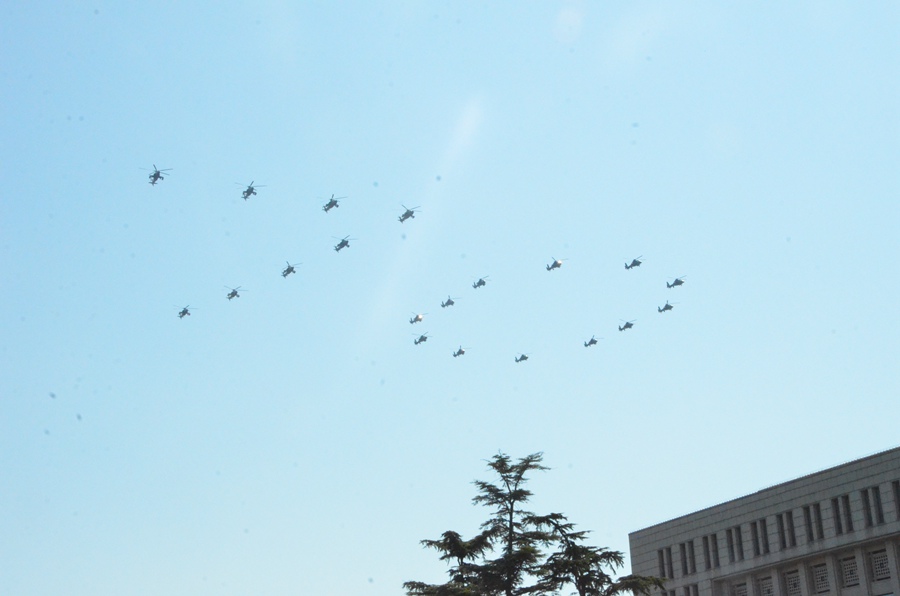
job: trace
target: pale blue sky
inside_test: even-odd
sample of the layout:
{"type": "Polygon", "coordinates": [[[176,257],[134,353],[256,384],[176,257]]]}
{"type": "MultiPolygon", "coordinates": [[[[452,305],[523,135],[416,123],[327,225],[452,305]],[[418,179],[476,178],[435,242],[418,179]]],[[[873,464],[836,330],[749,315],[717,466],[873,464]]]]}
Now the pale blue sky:
{"type": "Polygon", "coordinates": [[[532,479],[535,512],[564,511],[600,545],[627,551],[627,532],[898,444],[900,149],[900,10],[891,2],[718,3],[482,2],[264,3],[20,3],[4,5],[0,22],[0,167],[4,191],[0,200],[0,561],[0,594],[401,594],[403,580],[443,581],[445,566],[417,543],[449,529],[472,534],[486,514],[469,504],[487,459],[501,450],[517,458],[541,450],[551,470],[532,479]],[[146,183],[151,164],[173,171],[155,187],[146,183]],[[327,215],[320,208],[332,193],[349,197],[327,215]],[[421,207],[414,220],[397,223],[403,205],[421,207]],[[266,185],[245,203],[238,185],[266,185]],[[296,276],[281,278],[284,261],[300,262],[296,276]],[[645,264],[628,272],[622,265],[640,254],[645,264]],[[356,239],[337,255],[334,237],[356,239]],[[544,270],[553,257],[567,259],[559,271],[544,270]],[[684,274],[686,285],[668,290],[664,283],[684,274]],[[248,289],[229,303],[225,286],[248,289]],[[487,274],[488,287],[473,291],[471,282],[487,274]],[[428,331],[430,340],[415,347],[413,334],[428,331]],[[636,320],[633,330],[617,332],[622,319],[636,320]]]}

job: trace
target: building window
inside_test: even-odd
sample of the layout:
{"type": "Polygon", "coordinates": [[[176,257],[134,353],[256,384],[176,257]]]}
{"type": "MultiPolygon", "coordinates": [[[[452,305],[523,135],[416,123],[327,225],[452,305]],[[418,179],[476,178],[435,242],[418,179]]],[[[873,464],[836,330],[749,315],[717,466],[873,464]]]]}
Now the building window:
{"type": "Polygon", "coordinates": [[[850,587],[859,585],[859,576],[857,562],[855,557],[849,557],[841,560],[841,570],[843,587],[850,587]]]}
{"type": "Polygon", "coordinates": [[[878,581],[885,580],[891,578],[887,552],[886,550],[881,550],[870,553],[870,560],[873,580],[878,581]]]}
{"type": "Polygon", "coordinates": [[[839,500],[836,497],[831,500],[831,509],[832,517],[834,521],[835,531],[836,535],[843,535],[843,529],[841,520],[839,500]]]}
{"type": "Polygon", "coordinates": [[[864,489],[860,491],[863,508],[865,527],[869,528],[874,525],[871,505],[869,495],[869,489],[864,489]]]}
{"type": "Polygon", "coordinates": [[[684,596],[698,596],[698,584],[691,584],[684,586],[683,591],[684,596]]]}
{"type": "Polygon", "coordinates": [[[803,512],[806,531],[807,542],[810,543],[814,541],[813,526],[812,521],[811,510],[809,506],[803,506],[803,512]]]}
{"type": "Polygon", "coordinates": [[[754,556],[758,556],[761,554],[760,547],[759,534],[756,522],[751,522],[750,524],[752,545],[753,547],[753,552],[754,556]]]}
{"type": "Polygon", "coordinates": [[[681,560],[682,575],[685,576],[697,573],[696,572],[696,560],[695,549],[693,539],[679,544],[681,560]]]}
{"type": "Polygon", "coordinates": [[[672,559],[672,551],[671,547],[665,547],[665,554],[667,575],[668,578],[674,578],[673,566],[672,559]]]}
{"type": "Polygon", "coordinates": [[[663,549],[658,549],[658,573],[659,577],[663,578],[667,578],[665,564],[664,553],[663,549]]]}
{"type": "Polygon", "coordinates": [[[703,547],[705,568],[706,570],[710,570],[712,567],[710,552],[709,536],[704,536],[702,539],[702,543],[703,547]]]}
{"type": "Polygon", "coordinates": [[[734,563],[736,559],[735,558],[735,551],[733,535],[733,531],[730,527],[726,531],[726,539],[729,558],[729,563],[734,563]]]}
{"type": "Polygon", "coordinates": [[[826,564],[820,564],[812,567],[813,582],[815,593],[824,593],[829,591],[828,569],[826,564]]]}
{"type": "Polygon", "coordinates": [[[894,504],[895,516],[898,522],[900,519],[900,481],[892,481],[892,488],[894,500],[894,504]]]}
{"type": "Polygon", "coordinates": [[[884,523],[884,517],[880,491],[880,487],[876,486],[860,491],[863,506],[864,516],[866,527],[871,527],[874,525],[879,525],[884,523]]]}
{"type": "Polygon", "coordinates": [[[817,533],[817,539],[821,541],[824,537],[824,530],[822,517],[820,503],[813,504],[813,512],[817,533]]]}
{"type": "Polygon", "coordinates": [[[786,525],[788,537],[788,547],[796,547],[797,543],[796,538],[795,526],[794,523],[793,512],[789,511],[784,514],[786,521],[786,525]]]}
{"type": "Polygon", "coordinates": [[[765,519],[761,519],[755,522],[751,522],[750,526],[751,530],[751,534],[754,556],[758,556],[761,554],[769,554],[769,547],[767,527],[765,519]]]}
{"type": "Polygon", "coordinates": [[[850,505],[849,495],[844,495],[841,497],[841,501],[844,517],[844,530],[847,532],[853,532],[853,526],[852,513],[850,505]]]}
{"type": "Polygon", "coordinates": [[[875,516],[875,522],[880,525],[885,523],[881,496],[879,487],[875,486],[870,489],[872,494],[875,516]]]}
{"type": "Polygon", "coordinates": [[[737,556],[738,560],[744,560],[744,553],[741,526],[739,525],[734,527],[734,531],[736,551],[737,556]]]}
{"type": "Polygon", "coordinates": [[[794,530],[793,515],[791,511],[789,511],[776,516],[777,528],[780,542],[781,550],[786,550],[787,548],[796,546],[796,538],[794,530]]]}
{"type": "Polygon", "coordinates": [[[733,585],[732,590],[732,596],[748,596],[747,585],[746,583],[737,584],[733,585]]]}
{"type": "Polygon", "coordinates": [[[717,534],[710,535],[710,539],[711,537],[712,564],[714,568],[718,568],[720,565],[719,555],[717,534]]]}
{"type": "Polygon", "coordinates": [[[787,596],[801,596],[801,587],[799,573],[798,571],[792,571],[784,574],[785,587],[787,596]]]}
{"type": "Polygon", "coordinates": [[[810,506],[804,506],[803,511],[806,530],[807,542],[810,543],[816,540],[821,540],[824,536],[824,529],[821,514],[821,506],[817,503],[810,506]]]}
{"type": "Polygon", "coordinates": [[[767,577],[759,580],[758,585],[758,592],[759,596],[774,596],[774,590],[773,581],[771,577],[767,577]]]}

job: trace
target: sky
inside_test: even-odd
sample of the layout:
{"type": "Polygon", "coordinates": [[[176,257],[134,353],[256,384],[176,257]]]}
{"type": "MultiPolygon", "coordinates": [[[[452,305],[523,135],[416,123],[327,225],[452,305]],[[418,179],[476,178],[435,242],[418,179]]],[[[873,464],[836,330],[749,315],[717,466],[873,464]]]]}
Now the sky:
{"type": "Polygon", "coordinates": [[[450,529],[472,536],[489,512],[470,503],[491,456],[542,453],[549,469],[530,478],[535,513],[563,512],[598,545],[626,551],[631,531],[897,445],[900,266],[900,77],[900,8],[892,2],[449,2],[49,2],[5,3],[0,20],[0,275],[0,594],[323,594],[396,595],[405,580],[445,582],[445,565],[418,543],[450,529]],[[321,209],[330,196],[347,197],[328,213],[321,209]],[[147,183],[154,167],[167,170],[156,186],[147,183]],[[416,217],[397,221],[408,206],[416,217]]]}

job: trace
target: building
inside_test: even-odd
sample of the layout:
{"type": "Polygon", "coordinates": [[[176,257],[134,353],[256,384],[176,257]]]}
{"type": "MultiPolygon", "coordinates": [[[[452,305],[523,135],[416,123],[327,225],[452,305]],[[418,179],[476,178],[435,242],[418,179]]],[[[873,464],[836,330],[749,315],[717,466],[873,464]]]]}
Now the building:
{"type": "Polygon", "coordinates": [[[900,596],[900,447],[758,491],[746,496],[631,533],[629,537],[632,573],[666,578],[666,588],[653,596],[900,596]]]}

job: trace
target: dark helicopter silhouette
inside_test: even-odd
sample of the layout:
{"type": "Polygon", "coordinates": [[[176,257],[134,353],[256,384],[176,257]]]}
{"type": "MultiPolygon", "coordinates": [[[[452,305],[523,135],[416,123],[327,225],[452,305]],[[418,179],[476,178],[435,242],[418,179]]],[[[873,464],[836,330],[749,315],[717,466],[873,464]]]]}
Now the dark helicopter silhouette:
{"type": "Polygon", "coordinates": [[[163,174],[172,170],[170,169],[165,169],[159,170],[154,163],[152,173],[148,174],[149,180],[150,185],[156,185],[159,180],[164,180],[163,174]]]}
{"type": "Polygon", "coordinates": [[[453,352],[453,356],[454,358],[465,355],[465,349],[461,346],[460,346],[457,351],[453,352]]]}
{"type": "Polygon", "coordinates": [[[486,285],[486,281],[488,278],[488,276],[483,276],[471,285],[475,289],[477,289],[486,285]]]}
{"type": "Polygon", "coordinates": [[[335,252],[340,252],[341,250],[350,246],[349,240],[352,240],[348,235],[342,239],[340,239],[338,243],[334,247],[335,252]]]}
{"type": "Polygon", "coordinates": [[[409,320],[410,324],[413,324],[421,322],[424,318],[424,316],[429,313],[413,313],[414,316],[409,320]]]}
{"type": "Polygon", "coordinates": [[[592,336],[589,341],[584,342],[584,347],[589,347],[597,344],[598,343],[594,336],[592,336]]]}
{"type": "Polygon", "coordinates": [[[415,211],[420,207],[408,208],[404,205],[401,205],[405,211],[398,219],[400,223],[404,223],[408,219],[415,218],[415,211]]]}
{"type": "Polygon", "coordinates": [[[293,273],[295,273],[295,266],[301,264],[301,263],[292,264],[288,261],[286,261],[287,265],[283,270],[281,274],[285,278],[289,275],[293,273]]]}
{"type": "Polygon", "coordinates": [[[422,334],[416,339],[415,339],[413,344],[418,345],[427,341],[428,339],[428,334],[427,332],[423,334],[422,334]]]}
{"type": "Polygon", "coordinates": [[[339,201],[348,197],[336,197],[332,193],[330,200],[322,207],[323,211],[327,213],[329,211],[333,208],[339,207],[339,201]]]}
{"type": "Polygon", "coordinates": [[[180,310],[177,316],[181,319],[182,319],[186,316],[190,316],[191,314],[189,310],[189,306],[190,305],[186,306],[180,310]]]}
{"type": "Polygon", "coordinates": [[[239,291],[245,291],[240,286],[235,288],[229,288],[228,286],[224,286],[231,291],[226,295],[226,296],[229,301],[235,298],[240,298],[239,291]]]}
{"type": "Polygon", "coordinates": [[[680,276],[682,277],[675,278],[673,282],[670,284],[667,282],[666,284],[667,288],[672,288],[680,286],[684,284],[684,280],[683,282],[685,276],[680,276]]]}
{"type": "Polygon", "coordinates": [[[546,264],[546,269],[548,272],[561,267],[565,259],[556,259],[554,258],[551,264],[547,265],[546,264]]]}
{"type": "Polygon", "coordinates": [[[639,267],[642,263],[641,258],[643,257],[642,256],[636,257],[638,258],[633,259],[631,263],[630,264],[626,263],[625,266],[626,270],[628,270],[635,267],[639,267]]]}
{"type": "Polygon", "coordinates": [[[667,301],[665,305],[662,307],[658,307],[658,312],[661,313],[672,310],[674,308],[672,304],[671,304],[667,301]]]}
{"type": "Polygon", "coordinates": [[[454,299],[452,298],[448,295],[448,296],[447,300],[442,302],[441,305],[442,308],[453,306],[455,303],[454,299]]]}
{"type": "MultiPolygon", "coordinates": [[[[251,182],[245,189],[242,193],[242,198],[246,201],[249,197],[253,195],[257,195],[256,189],[265,187],[265,185],[258,185],[254,186],[254,181],[251,182]]],[[[235,183],[240,186],[244,186],[240,183],[235,183]]]]}
{"type": "Polygon", "coordinates": [[[633,320],[631,321],[623,321],[623,325],[618,327],[618,328],[620,332],[626,330],[630,329],[633,327],[633,323],[637,320],[633,320]]]}
{"type": "Polygon", "coordinates": [[[515,362],[518,363],[528,360],[528,355],[523,353],[519,356],[515,358],[515,362]]]}

